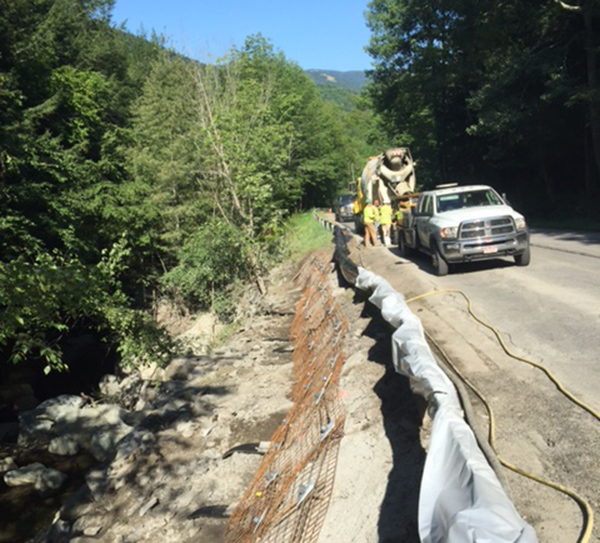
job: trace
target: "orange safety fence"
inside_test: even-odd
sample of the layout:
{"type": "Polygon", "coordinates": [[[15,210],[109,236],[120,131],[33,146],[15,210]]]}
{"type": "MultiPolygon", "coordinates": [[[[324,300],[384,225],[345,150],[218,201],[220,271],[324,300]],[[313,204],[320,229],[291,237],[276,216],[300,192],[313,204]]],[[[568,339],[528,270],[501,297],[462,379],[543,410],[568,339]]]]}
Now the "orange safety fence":
{"type": "Polygon", "coordinates": [[[330,264],[327,258],[311,255],[303,264],[297,278],[303,289],[291,328],[290,335],[294,345],[292,397],[294,405],[272,437],[269,448],[253,482],[238,504],[228,524],[226,543],[315,543],[325,518],[333,487],[340,441],[343,434],[344,410],[339,397],[339,378],[344,360],[342,345],[348,323],[332,292],[329,282],[330,264]]]}

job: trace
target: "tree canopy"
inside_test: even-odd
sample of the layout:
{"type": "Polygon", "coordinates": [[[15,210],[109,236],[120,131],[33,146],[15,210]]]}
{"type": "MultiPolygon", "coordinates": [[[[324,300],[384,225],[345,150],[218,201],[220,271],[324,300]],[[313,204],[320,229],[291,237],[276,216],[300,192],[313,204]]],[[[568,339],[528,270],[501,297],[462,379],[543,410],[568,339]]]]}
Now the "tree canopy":
{"type": "Polygon", "coordinates": [[[244,44],[213,65],[203,65],[167,49],[161,37],[135,37],[111,25],[112,0],[0,0],[0,363],[36,361],[47,371],[66,368],[63,352],[67,339],[81,333],[98,333],[125,364],[166,358],[173,344],[152,320],[152,303],[165,295],[192,309],[217,309],[225,319],[231,314],[230,290],[237,282],[251,280],[264,289],[263,273],[279,250],[282,225],[287,215],[304,206],[327,205],[345,184],[344,173],[356,155],[356,141],[346,136],[342,110],[322,99],[312,79],[261,36],[249,36],[244,44]]]}
{"type": "Polygon", "coordinates": [[[551,0],[466,2],[462,0],[372,0],[369,5],[368,22],[373,34],[368,49],[374,60],[370,93],[392,136],[402,139],[413,147],[413,154],[420,159],[420,181],[434,184],[440,181],[484,181],[513,193],[527,210],[540,215],[566,213],[564,202],[589,215],[598,216],[597,196],[600,191],[600,89],[597,72],[598,60],[600,9],[593,0],[567,1],[551,0]]]}
{"type": "Polygon", "coordinates": [[[361,173],[366,158],[391,146],[409,145],[419,164],[419,181],[426,186],[442,181],[485,182],[509,193],[513,202],[530,214],[554,216],[573,214],[597,216],[600,181],[600,94],[598,76],[598,4],[590,0],[479,1],[451,0],[371,0],[367,17],[373,35],[368,49],[374,60],[367,94],[320,90],[306,73],[261,35],[252,36],[217,62],[202,65],[167,48],[161,36],[134,36],[111,24],[112,0],[0,0],[0,363],[34,361],[47,370],[66,368],[62,350],[70,337],[94,332],[126,363],[166,359],[173,343],[152,319],[153,303],[163,295],[191,309],[214,309],[225,319],[232,317],[232,291],[239,282],[251,281],[264,291],[264,273],[280,252],[283,221],[294,211],[313,206],[328,206],[361,173]]]}

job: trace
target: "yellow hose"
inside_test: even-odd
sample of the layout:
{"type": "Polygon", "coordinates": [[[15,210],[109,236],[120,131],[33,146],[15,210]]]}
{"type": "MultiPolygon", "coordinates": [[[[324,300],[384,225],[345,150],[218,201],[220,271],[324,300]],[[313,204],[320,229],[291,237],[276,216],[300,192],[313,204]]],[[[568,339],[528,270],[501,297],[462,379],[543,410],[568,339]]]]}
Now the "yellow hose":
{"type": "Polygon", "coordinates": [[[465,299],[468,305],[468,312],[476,321],[493,332],[506,354],[512,358],[531,365],[543,371],[562,393],[574,403],[592,415],[598,420],[600,420],[600,413],[574,396],[574,395],[567,391],[554,375],[543,365],[534,361],[519,356],[514,353],[507,347],[505,342],[497,329],[484,321],[475,314],[472,308],[472,302],[463,291],[454,289],[446,289],[428,292],[405,301],[408,303],[427,297],[440,294],[459,294],[465,299]]]}
{"type": "MultiPolygon", "coordinates": [[[[594,522],[594,516],[592,508],[585,499],[573,491],[557,483],[542,478],[531,473],[527,472],[503,459],[498,453],[495,443],[495,418],[491,406],[480,391],[463,375],[444,352],[440,349],[446,361],[452,369],[469,387],[483,403],[488,413],[489,421],[489,427],[488,440],[502,465],[516,473],[561,492],[574,500],[580,507],[584,515],[584,529],[578,543],[588,543],[592,534],[594,522]]],[[[569,393],[547,368],[541,364],[514,354],[506,345],[498,330],[481,319],[475,314],[472,308],[472,303],[468,296],[462,291],[454,289],[445,289],[426,293],[406,300],[406,304],[431,296],[441,294],[459,294],[467,301],[469,314],[479,323],[493,332],[506,354],[515,359],[531,365],[543,371],[564,395],[577,405],[600,420],[600,414],[592,408],[569,393]]],[[[429,339],[435,343],[429,335],[429,339]]]]}

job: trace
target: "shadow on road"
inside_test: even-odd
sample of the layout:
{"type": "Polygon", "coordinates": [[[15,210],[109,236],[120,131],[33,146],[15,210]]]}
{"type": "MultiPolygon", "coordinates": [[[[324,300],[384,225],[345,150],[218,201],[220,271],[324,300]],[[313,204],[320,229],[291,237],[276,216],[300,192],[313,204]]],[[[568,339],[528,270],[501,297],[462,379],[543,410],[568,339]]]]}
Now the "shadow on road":
{"type": "Polygon", "coordinates": [[[588,232],[569,230],[560,230],[541,228],[531,228],[530,230],[531,234],[541,234],[562,241],[575,241],[587,245],[600,245],[600,233],[596,232],[588,232]]]}
{"type": "Polygon", "coordinates": [[[380,515],[378,525],[379,543],[418,543],[418,505],[420,484],[425,460],[425,453],[420,442],[420,428],[425,406],[424,400],[412,393],[407,378],[396,373],[392,365],[391,337],[392,331],[375,306],[367,302],[362,315],[370,317],[369,324],[362,334],[378,340],[369,351],[367,360],[385,366],[385,373],[375,385],[373,390],[381,400],[381,410],[385,432],[392,449],[393,466],[389,474],[385,495],[380,507],[380,515]]]}
{"type": "MultiPolygon", "coordinates": [[[[465,274],[481,272],[488,270],[507,268],[517,266],[511,257],[502,258],[498,257],[490,260],[469,262],[454,264],[450,264],[450,274],[465,274]]],[[[408,258],[403,258],[400,253],[397,247],[389,247],[387,250],[400,259],[396,265],[404,265],[411,262],[421,270],[431,275],[437,275],[430,256],[420,252],[415,252],[408,258]]]]}

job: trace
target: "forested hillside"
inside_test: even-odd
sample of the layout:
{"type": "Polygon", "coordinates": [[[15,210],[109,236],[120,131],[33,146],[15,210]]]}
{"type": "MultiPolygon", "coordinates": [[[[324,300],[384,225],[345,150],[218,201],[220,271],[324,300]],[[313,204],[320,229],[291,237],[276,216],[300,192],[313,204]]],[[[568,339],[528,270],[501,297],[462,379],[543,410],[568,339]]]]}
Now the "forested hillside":
{"type": "Polygon", "coordinates": [[[522,0],[464,2],[453,0],[438,0],[423,3],[410,0],[372,0],[369,5],[368,22],[372,35],[368,50],[374,59],[372,97],[392,138],[411,145],[413,154],[419,161],[419,180],[431,185],[441,181],[485,181],[507,191],[523,210],[536,215],[563,218],[578,216],[598,217],[600,188],[600,87],[598,59],[600,48],[600,3],[594,0],[522,0]]]}
{"type": "Polygon", "coordinates": [[[132,36],[111,24],[113,0],[0,0],[0,370],[10,363],[32,362],[48,372],[69,365],[68,348],[74,339],[92,336],[123,364],[165,358],[172,352],[172,340],[153,323],[152,308],[163,297],[191,311],[208,309],[231,319],[235,286],[246,281],[264,290],[263,273],[281,254],[284,222],[293,211],[316,205],[329,205],[361,172],[365,158],[393,145],[409,144],[418,163],[420,185],[432,185],[440,181],[485,182],[507,192],[514,204],[529,215],[554,218],[597,217],[600,188],[600,98],[598,67],[600,9],[597,2],[545,0],[493,2],[371,0],[368,15],[374,68],[365,94],[315,85],[309,76],[260,35],[250,37],[216,65],[201,65],[166,48],[161,38],[132,36]]]}
{"type": "Polygon", "coordinates": [[[353,123],[337,105],[322,100],[312,80],[261,36],[253,36],[217,65],[202,65],[166,49],[160,39],[135,37],[111,25],[112,0],[0,0],[0,364],[29,362],[49,372],[69,365],[68,350],[74,339],[90,336],[103,339],[107,355],[116,353],[123,364],[167,358],[173,347],[169,338],[155,325],[150,311],[157,299],[165,296],[189,310],[211,309],[227,320],[232,312],[231,292],[237,283],[248,281],[263,289],[262,273],[280,254],[284,219],[296,209],[329,204],[360,165],[376,120],[368,110],[360,113],[362,132],[349,135],[345,127],[353,123]]]}

